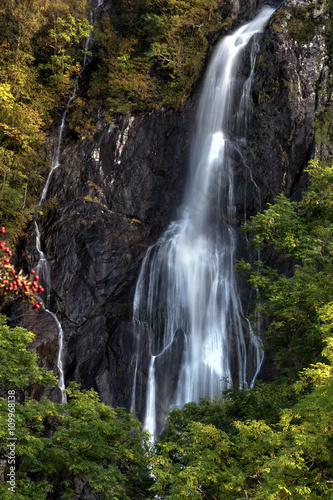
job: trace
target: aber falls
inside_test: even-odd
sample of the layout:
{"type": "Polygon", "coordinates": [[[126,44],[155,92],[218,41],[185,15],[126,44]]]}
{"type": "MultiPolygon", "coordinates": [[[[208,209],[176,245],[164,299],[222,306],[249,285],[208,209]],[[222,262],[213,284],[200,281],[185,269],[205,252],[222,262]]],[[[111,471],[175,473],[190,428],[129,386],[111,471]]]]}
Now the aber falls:
{"type": "MultiPolygon", "coordinates": [[[[18,303],[9,304],[8,312],[13,322],[36,333],[36,348],[44,366],[58,371],[59,331],[55,315],[63,329],[62,357],[65,382],[76,379],[84,387],[96,389],[105,403],[134,410],[154,435],[161,431],[161,418],[170,406],[220,393],[230,383],[248,387],[258,375],[270,377],[269,360],[262,361],[258,340],[252,337],[246,318],[251,291],[234,270],[235,261],[247,254],[246,242],[239,234],[239,225],[282,192],[297,199],[306,183],[303,170],[314,153],[314,125],[325,110],[329,86],[329,67],[323,55],[327,49],[323,28],[328,17],[325,9],[311,10],[313,30],[306,35],[297,33],[293,17],[298,1],[287,0],[282,6],[262,7],[253,1],[244,12],[237,2],[230,2],[230,15],[233,25],[232,31],[215,49],[203,83],[198,86],[183,107],[177,110],[162,110],[116,117],[108,123],[102,122],[93,139],[87,139],[78,144],[63,138],[59,155],[60,168],[54,170],[46,195],[55,202],[32,229],[25,248],[29,267],[36,267],[42,253],[49,265],[50,283],[48,308],[52,314],[42,309],[37,313],[18,303]],[[36,248],[36,236],[43,248],[36,248]]],[[[51,154],[57,143],[60,132],[54,132],[47,145],[51,154]]],[[[322,156],[332,154],[328,146],[321,145],[322,156]]],[[[59,398],[59,390],[54,390],[53,398],[59,398]]]]}
{"type": "MultiPolygon", "coordinates": [[[[234,205],[233,154],[241,148],[244,137],[247,115],[250,111],[249,95],[258,47],[254,41],[252,52],[252,65],[249,78],[237,89],[238,70],[244,49],[252,38],[263,29],[273,11],[272,7],[266,8],[251,22],[241,27],[231,36],[225,37],[217,48],[208,69],[199,104],[196,127],[191,154],[189,180],[185,189],[184,201],[179,220],[172,222],[156,244],[149,248],[142,265],[136,288],[134,300],[134,319],[138,337],[138,361],[140,365],[140,329],[148,327],[152,333],[149,344],[150,362],[147,387],[145,425],[154,437],[156,430],[156,408],[158,404],[162,416],[170,404],[182,406],[189,401],[199,401],[200,397],[213,397],[235,382],[241,387],[249,385],[260,367],[262,356],[259,352],[258,338],[247,339],[244,317],[237,288],[234,270],[237,236],[234,226],[234,205]],[[179,359],[178,374],[168,351],[172,352],[175,341],[179,359]],[[259,358],[259,364],[250,371],[248,364],[259,358]],[[173,375],[175,388],[165,383],[173,375]]],[[[133,399],[133,409],[135,409],[135,387],[138,375],[136,369],[134,378],[133,399]]],[[[243,165],[244,170],[250,167],[243,165]]]]}

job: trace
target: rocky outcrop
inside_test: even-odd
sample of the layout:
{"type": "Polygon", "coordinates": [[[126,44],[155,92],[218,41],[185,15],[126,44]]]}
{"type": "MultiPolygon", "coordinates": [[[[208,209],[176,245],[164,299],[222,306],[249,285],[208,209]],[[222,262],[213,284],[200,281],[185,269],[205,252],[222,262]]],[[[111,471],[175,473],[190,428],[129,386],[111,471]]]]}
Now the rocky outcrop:
{"type": "MultiPolygon", "coordinates": [[[[136,364],[137,336],[131,321],[134,291],[142,260],[148,246],[155,241],[174,217],[181,202],[187,168],[196,95],[182,109],[116,118],[110,123],[101,124],[93,140],[85,140],[78,144],[64,141],[60,167],[55,171],[48,193],[48,205],[39,220],[43,250],[50,264],[52,285],[50,309],[56,313],[63,326],[65,343],[64,353],[66,380],[76,379],[85,387],[94,387],[106,403],[131,408],[132,385],[136,364]]],[[[287,0],[275,13],[261,41],[261,50],[258,58],[253,93],[254,105],[246,148],[241,152],[246,161],[246,171],[237,172],[237,222],[263,208],[279,191],[298,198],[307,182],[303,172],[308,161],[315,153],[314,123],[330,102],[330,80],[327,53],[327,39],[323,28],[329,16],[326,3],[312,5],[310,1],[287,0]],[[311,31],[297,35],[297,11],[305,28],[310,23],[311,31]],[[309,16],[304,17],[303,8],[309,16]]],[[[13,323],[27,327],[37,334],[36,346],[45,367],[56,369],[57,347],[57,330],[51,317],[43,311],[32,313],[25,305],[13,303],[6,306],[13,323]]],[[[227,5],[235,24],[239,23],[259,6],[256,1],[245,13],[241,2],[234,1],[227,5]]],[[[33,226],[24,252],[25,266],[34,267],[38,262],[33,226]]],[[[148,359],[142,370],[140,391],[144,394],[148,370],[148,359]]],[[[327,156],[333,154],[329,145],[322,143],[320,153],[327,156]]],[[[174,352],[170,352],[162,363],[178,362],[174,352]]],[[[146,343],[149,332],[141,331],[140,338],[146,343]]],[[[176,340],[181,346],[183,333],[179,332],[176,340]]],[[[244,79],[250,65],[245,60],[244,79]]],[[[240,246],[239,255],[244,251],[244,241],[240,246]]],[[[244,301],[248,292],[244,287],[244,301]]],[[[141,415],[144,408],[137,408],[141,415]]]]}
{"type": "MultiPolygon", "coordinates": [[[[63,327],[65,339],[65,364],[66,378],[79,380],[85,386],[97,389],[106,403],[128,406],[131,390],[130,374],[133,369],[135,349],[131,322],[133,295],[140,265],[148,245],[155,241],[172,218],[181,201],[187,165],[193,109],[188,105],[179,112],[163,111],[141,116],[120,118],[112,123],[103,125],[93,141],[64,145],[61,158],[61,167],[55,170],[48,194],[49,208],[39,222],[43,250],[50,264],[52,285],[50,309],[56,313],[63,327]]],[[[14,305],[9,312],[14,323],[23,324],[37,333],[36,345],[46,367],[56,369],[57,345],[57,330],[51,317],[43,311],[27,314],[26,307],[14,305]],[[35,326],[31,321],[33,315],[35,326]]],[[[28,241],[29,267],[35,267],[38,261],[34,233],[28,241]]]]}
{"type": "Polygon", "coordinates": [[[276,195],[282,192],[289,196],[299,197],[307,179],[302,174],[309,160],[316,153],[325,157],[332,156],[333,151],[325,141],[315,140],[315,127],[317,119],[326,107],[331,105],[332,80],[330,76],[330,49],[329,44],[330,34],[326,26],[330,15],[328,4],[308,1],[288,0],[275,12],[261,42],[261,54],[258,61],[253,91],[254,107],[253,119],[248,140],[247,156],[255,180],[260,187],[262,205],[273,200],[276,195]]]}

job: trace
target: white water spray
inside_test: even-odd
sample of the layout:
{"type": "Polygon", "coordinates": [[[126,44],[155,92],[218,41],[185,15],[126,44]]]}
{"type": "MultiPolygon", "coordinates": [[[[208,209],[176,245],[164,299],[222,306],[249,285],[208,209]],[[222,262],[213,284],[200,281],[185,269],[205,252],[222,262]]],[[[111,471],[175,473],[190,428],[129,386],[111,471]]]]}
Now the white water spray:
{"type": "MultiPolygon", "coordinates": [[[[175,404],[181,406],[190,401],[198,401],[202,397],[213,397],[234,382],[241,387],[253,384],[261,366],[262,358],[259,341],[246,341],[248,330],[243,314],[234,272],[237,235],[235,222],[234,181],[232,155],[238,148],[238,141],[245,141],[246,119],[254,67],[253,59],[250,76],[243,86],[241,97],[236,92],[239,85],[238,70],[244,50],[252,37],[263,30],[274,9],[266,6],[254,19],[220,42],[209,65],[197,114],[196,130],[191,151],[189,179],[187,183],[181,217],[178,221],[172,222],[156,244],[149,248],[142,265],[135,292],[133,318],[136,326],[144,324],[154,333],[154,339],[150,339],[150,363],[148,377],[144,425],[155,438],[157,422],[156,411],[157,399],[162,408],[164,395],[159,393],[156,362],[166,349],[172,345],[177,330],[181,328],[185,339],[177,384],[168,406],[175,404]],[[256,369],[249,376],[249,356],[256,369]]],[[[163,377],[168,377],[168,373],[163,373],[163,377]]]]}
{"type": "Polygon", "coordinates": [[[155,439],[156,427],[156,392],[155,369],[155,362],[156,356],[151,356],[148,377],[147,399],[146,408],[146,412],[144,424],[144,428],[149,430],[154,440],[155,439]]]}
{"type": "MultiPolygon", "coordinates": [[[[54,318],[58,332],[58,348],[57,365],[59,373],[59,381],[58,386],[61,392],[61,400],[62,404],[66,403],[67,399],[65,391],[65,382],[63,364],[63,330],[60,322],[55,313],[52,312],[48,309],[50,304],[51,282],[50,267],[45,255],[41,249],[41,237],[39,228],[37,223],[35,220],[36,246],[39,256],[39,260],[36,269],[37,273],[43,281],[45,290],[46,300],[42,300],[43,309],[54,318]]],[[[76,87],[67,104],[61,120],[56,143],[52,159],[50,171],[43,189],[39,204],[40,206],[44,200],[45,201],[50,183],[55,169],[57,169],[60,165],[60,157],[62,138],[68,107],[74,98],[76,93],[76,87]]]]}

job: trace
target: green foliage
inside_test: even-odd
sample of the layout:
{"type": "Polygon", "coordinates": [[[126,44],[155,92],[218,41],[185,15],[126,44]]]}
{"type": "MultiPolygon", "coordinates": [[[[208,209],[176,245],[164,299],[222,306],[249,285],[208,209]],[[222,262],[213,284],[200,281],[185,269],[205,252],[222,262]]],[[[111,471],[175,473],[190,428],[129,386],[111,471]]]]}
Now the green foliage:
{"type": "Polygon", "coordinates": [[[232,445],[229,436],[211,425],[203,424],[199,422],[191,422],[187,424],[186,441],[183,446],[176,442],[164,442],[159,445],[159,452],[154,458],[154,475],[156,479],[154,490],[159,498],[182,499],[216,498],[216,494],[224,494],[223,498],[229,498],[227,480],[229,476],[229,466],[234,462],[230,453],[232,445]]]}
{"type": "Polygon", "coordinates": [[[54,110],[74,86],[75,79],[81,67],[85,38],[89,32],[88,13],[86,0],[56,0],[52,2],[43,0],[0,0],[0,215],[1,223],[6,226],[13,243],[17,241],[23,233],[27,222],[32,218],[38,199],[36,195],[40,188],[41,180],[37,172],[42,170],[47,162],[42,147],[45,141],[45,132],[50,124],[51,117],[54,110]]]}
{"type": "MultiPolygon", "coordinates": [[[[119,408],[114,409],[101,403],[97,394],[93,390],[80,391],[77,384],[73,383],[67,390],[69,401],[64,405],[56,404],[43,397],[39,402],[28,398],[24,403],[20,403],[16,392],[15,415],[15,456],[16,478],[15,499],[36,499],[49,498],[50,494],[59,499],[73,498],[77,495],[89,492],[97,493],[99,498],[109,500],[131,500],[135,498],[147,498],[147,491],[153,481],[149,473],[150,452],[147,432],[142,432],[140,423],[130,414],[119,408]]],[[[16,390],[38,385],[55,385],[56,380],[51,373],[43,371],[38,367],[35,353],[25,347],[35,338],[33,334],[21,328],[12,329],[6,326],[5,318],[0,316],[0,382],[2,394],[0,401],[0,458],[3,464],[7,462],[8,424],[8,408],[6,390],[12,393],[16,390]]],[[[8,490],[8,482],[0,484],[0,495],[2,499],[12,498],[13,493],[8,490]]],[[[10,470],[5,466],[5,474],[10,470]]]]}
{"type": "Polygon", "coordinates": [[[270,384],[258,383],[254,389],[241,390],[236,387],[225,391],[222,398],[217,398],[213,400],[207,399],[203,399],[198,403],[192,402],[188,403],[181,408],[175,407],[170,411],[161,436],[160,437],[161,442],[177,439],[181,444],[183,437],[186,441],[186,431],[188,423],[192,421],[214,426],[220,430],[229,434],[234,432],[234,427],[233,422],[240,419],[245,421],[255,419],[261,419],[265,418],[270,424],[274,424],[278,421],[279,415],[282,409],[291,407],[297,400],[293,386],[280,380],[270,384]]]}
{"type": "Polygon", "coordinates": [[[206,36],[210,31],[222,31],[220,15],[217,10],[218,2],[214,0],[171,0],[159,1],[145,0],[140,2],[115,2],[115,9],[111,17],[104,17],[100,23],[99,29],[95,33],[95,40],[99,45],[100,64],[90,83],[89,97],[99,102],[103,98],[110,112],[126,113],[154,107],[176,107],[183,103],[200,75],[209,48],[206,36]]]}
{"type": "MultiPolygon", "coordinates": [[[[257,476],[259,482],[258,493],[252,498],[332,498],[333,494],[332,479],[333,475],[332,462],[332,428],[331,423],[333,415],[333,374],[332,365],[328,366],[318,363],[303,371],[301,377],[301,383],[308,383],[311,378],[314,386],[313,390],[299,401],[292,409],[283,411],[281,415],[279,425],[274,429],[269,430],[270,435],[266,433],[265,439],[266,443],[271,441],[271,456],[261,456],[257,476]]],[[[241,440],[246,436],[249,440],[246,444],[249,454],[249,470],[253,457],[253,445],[251,446],[251,438],[257,444],[261,437],[255,430],[256,423],[238,425],[241,440]]],[[[330,340],[324,354],[330,350],[329,358],[332,359],[332,338],[330,340]]]]}
{"type": "Polygon", "coordinates": [[[82,140],[87,137],[92,138],[96,130],[93,119],[92,117],[88,115],[88,104],[85,100],[78,96],[73,103],[69,107],[69,111],[66,118],[66,125],[70,131],[73,138],[82,140]]]}
{"type": "Polygon", "coordinates": [[[86,19],[84,20],[76,19],[69,12],[64,19],[60,17],[56,18],[53,25],[48,34],[50,39],[49,46],[52,50],[52,54],[49,61],[44,64],[40,64],[39,68],[49,73],[49,80],[57,86],[64,84],[73,85],[71,78],[78,75],[82,67],[82,63],[84,55],[84,46],[85,40],[89,35],[91,29],[89,21],[86,19]]]}
{"type": "Polygon", "coordinates": [[[32,385],[55,385],[56,380],[51,372],[46,372],[38,367],[37,362],[37,357],[34,351],[26,349],[27,344],[31,343],[34,338],[34,334],[22,328],[17,327],[13,329],[7,326],[7,319],[2,315],[0,315],[0,392],[2,395],[8,390],[25,389],[32,385]]]}
{"type": "Polygon", "coordinates": [[[239,267],[248,274],[249,280],[260,292],[261,309],[268,322],[266,345],[275,351],[277,360],[288,376],[283,384],[281,378],[270,384],[260,384],[253,389],[226,391],[224,400],[204,400],[199,404],[189,403],[181,409],[175,408],[169,414],[153,460],[153,473],[156,480],[152,491],[160,498],[173,499],[251,499],[272,500],[333,498],[333,316],[332,287],[332,194],[333,168],[314,160],[309,167],[311,182],[301,201],[294,203],[282,196],[262,214],[256,215],[244,229],[252,235],[252,244],[256,249],[271,245],[278,254],[295,260],[294,271],[287,276],[258,262],[254,268],[243,261],[239,267]],[[304,368],[296,374],[297,367],[304,368]],[[296,381],[290,378],[297,375],[296,381]]]}
{"type": "MultiPolygon", "coordinates": [[[[292,387],[282,385],[283,390],[276,384],[268,384],[249,390],[230,393],[225,401],[220,400],[209,404],[205,400],[199,405],[186,405],[182,410],[176,409],[171,411],[166,423],[166,429],[157,445],[157,452],[153,459],[155,483],[153,490],[160,498],[175,499],[198,499],[202,498],[223,499],[299,499],[333,498],[333,450],[332,446],[333,430],[332,426],[333,410],[333,342],[330,337],[322,354],[331,364],[317,363],[302,371],[299,381],[294,385],[299,398],[295,401],[295,392],[286,397],[292,387]],[[260,409],[260,400],[266,394],[268,408],[272,401],[275,407],[266,416],[260,409]],[[216,425],[210,424],[213,414],[216,425]],[[235,413],[240,409],[239,419],[235,413]],[[176,426],[181,421],[182,427],[176,426]]],[[[333,325],[331,315],[329,322],[331,330],[333,325]]]]}
{"type": "Polygon", "coordinates": [[[268,322],[264,343],[265,347],[276,353],[276,362],[281,370],[296,371],[308,365],[315,360],[319,360],[326,334],[321,318],[321,313],[333,297],[333,264],[332,260],[333,244],[333,188],[333,167],[313,161],[307,169],[312,182],[300,202],[292,202],[282,195],[278,196],[275,204],[270,206],[263,214],[257,214],[243,230],[252,234],[252,244],[256,249],[271,245],[279,255],[294,259],[294,272],[287,276],[259,262],[252,269],[249,264],[241,263],[238,268],[247,274],[249,282],[259,290],[259,309],[268,322]]]}
{"type": "Polygon", "coordinates": [[[13,242],[22,234],[23,230],[30,218],[33,211],[32,206],[36,201],[35,196],[28,190],[28,186],[32,188],[38,180],[38,176],[35,172],[30,170],[30,165],[22,165],[21,161],[26,158],[26,154],[19,155],[10,150],[0,146],[0,218],[2,222],[6,224],[7,230],[13,242]]]}
{"type": "Polygon", "coordinates": [[[69,401],[66,406],[56,405],[45,399],[38,402],[31,400],[20,408],[22,417],[30,432],[20,439],[20,446],[17,450],[18,455],[22,457],[22,463],[19,470],[23,486],[23,480],[37,481],[42,480],[58,498],[72,498],[79,488],[78,484],[81,480],[85,488],[97,493],[104,499],[122,499],[143,498],[143,491],[150,482],[147,470],[149,449],[146,435],[141,432],[139,422],[120,408],[114,409],[101,403],[95,391],[82,391],[74,384],[67,390],[69,401]],[[50,437],[46,438],[45,433],[52,431],[50,437]],[[143,472],[146,468],[146,476],[143,472]]]}

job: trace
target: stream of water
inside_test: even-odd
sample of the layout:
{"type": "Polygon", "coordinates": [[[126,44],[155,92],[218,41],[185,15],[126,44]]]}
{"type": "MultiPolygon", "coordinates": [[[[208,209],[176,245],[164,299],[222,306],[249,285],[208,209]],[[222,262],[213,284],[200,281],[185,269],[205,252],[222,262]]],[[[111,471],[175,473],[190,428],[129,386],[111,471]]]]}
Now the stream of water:
{"type": "MultiPolygon", "coordinates": [[[[45,291],[43,300],[41,300],[43,309],[54,318],[58,332],[58,347],[57,366],[59,374],[59,381],[58,386],[61,392],[61,400],[62,404],[66,403],[67,399],[65,391],[65,380],[63,356],[64,336],[62,326],[56,314],[49,310],[50,305],[51,285],[51,276],[50,267],[47,258],[42,250],[41,235],[37,221],[34,222],[36,237],[36,247],[39,257],[38,263],[36,267],[36,272],[43,282],[45,291]]],[[[51,167],[39,201],[39,207],[46,199],[49,187],[55,170],[61,166],[60,159],[63,134],[68,110],[71,103],[76,97],[78,89],[78,80],[72,94],[69,98],[62,116],[58,131],[56,143],[53,152],[51,163],[51,167]]],[[[81,72],[90,61],[89,55],[89,50],[91,42],[91,33],[85,43],[83,66],[81,72]]]]}
{"type": "MultiPolygon", "coordinates": [[[[258,46],[255,40],[257,35],[262,32],[274,9],[265,6],[256,17],[219,43],[208,67],[196,117],[196,128],[192,143],[189,174],[180,218],[172,222],[157,242],[149,248],[143,262],[135,291],[133,320],[136,327],[144,326],[153,333],[150,343],[150,361],[148,377],[144,426],[156,439],[157,419],[157,399],[163,400],[157,376],[157,361],[174,344],[176,331],[183,332],[184,342],[181,363],[174,392],[167,406],[177,405],[181,406],[190,401],[199,401],[201,397],[214,397],[235,382],[241,387],[253,384],[261,365],[263,357],[259,339],[254,337],[249,339],[249,326],[244,318],[234,270],[237,239],[234,174],[232,158],[240,143],[246,142],[246,131],[251,110],[251,88],[258,46]],[[254,41],[251,53],[251,68],[248,78],[243,82],[238,78],[244,52],[250,41],[254,41]],[[249,364],[254,367],[249,375],[249,364]]],[[[136,364],[133,385],[132,408],[134,410],[138,368],[136,364]]],[[[137,365],[142,356],[142,352],[137,352],[137,365]]],[[[164,371],[162,377],[167,378],[171,375],[164,371]]]]}

